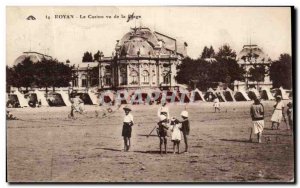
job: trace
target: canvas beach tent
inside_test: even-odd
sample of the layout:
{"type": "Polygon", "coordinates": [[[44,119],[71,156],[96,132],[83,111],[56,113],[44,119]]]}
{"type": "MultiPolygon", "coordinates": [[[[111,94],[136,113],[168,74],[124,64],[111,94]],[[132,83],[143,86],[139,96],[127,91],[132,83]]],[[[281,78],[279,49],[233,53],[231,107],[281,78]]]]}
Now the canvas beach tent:
{"type": "Polygon", "coordinates": [[[148,104],[153,102],[152,98],[152,94],[150,90],[137,89],[139,90],[135,90],[133,94],[131,96],[131,100],[133,103],[134,104],[146,104],[146,103],[148,104]]]}
{"type": "Polygon", "coordinates": [[[61,95],[62,98],[64,103],[65,103],[66,106],[71,106],[71,103],[69,97],[67,93],[61,90],[57,92],[57,93],[61,95]]]}
{"type": "Polygon", "coordinates": [[[186,91],[188,90],[183,91],[184,90],[180,91],[177,93],[178,99],[179,97],[180,102],[187,103],[188,103],[192,100],[190,92],[186,91]]]}
{"type": "Polygon", "coordinates": [[[248,96],[246,92],[247,91],[241,90],[239,90],[235,92],[234,97],[236,101],[250,101],[251,100],[248,96]]]}
{"type": "Polygon", "coordinates": [[[179,98],[176,92],[174,91],[165,91],[162,93],[166,95],[163,95],[162,100],[164,100],[168,102],[168,103],[175,102],[179,102],[180,99],[179,98]]]}
{"type": "Polygon", "coordinates": [[[90,90],[88,90],[88,93],[87,93],[93,105],[95,105],[99,104],[99,99],[97,93],[94,92],[90,90]]]}
{"type": "Polygon", "coordinates": [[[255,88],[250,88],[248,92],[248,97],[252,100],[254,100],[256,98],[260,98],[260,95],[257,89],[255,88]]]}
{"type": "Polygon", "coordinates": [[[17,97],[19,101],[20,107],[28,107],[28,102],[25,98],[24,95],[17,90],[13,93],[16,94],[17,97]]]}
{"type": "Polygon", "coordinates": [[[93,103],[89,94],[85,92],[81,93],[77,93],[76,96],[80,96],[79,97],[83,102],[83,104],[88,105],[93,105],[93,103]]]}
{"type": "Polygon", "coordinates": [[[49,105],[46,98],[44,93],[36,89],[33,93],[35,93],[37,97],[38,102],[42,103],[41,104],[41,106],[49,106],[49,105]]]}
{"type": "Polygon", "coordinates": [[[48,92],[47,97],[47,101],[49,105],[49,106],[54,107],[62,106],[66,106],[66,105],[60,93],[56,92],[48,92]]]}
{"type": "Polygon", "coordinates": [[[230,101],[234,102],[237,100],[235,100],[233,91],[228,87],[227,86],[226,90],[223,91],[223,94],[226,100],[226,101],[230,101]]]}
{"type": "Polygon", "coordinates": [[[157,88],[151,91],[151,95],[154,101],[158,102],[156,103],[161,103],[162,95],[162,91],[159,89],[157,88]]]}
{"type": "Polygon", "coordinates": [[[272,94],[268,88],[263,87],[260,92],[261,99],[266,100],[275,100],[274,96],[272,94]]]}
{"type": "Polygon", "coordinates": [[[191,91],[191,94],[190,99],[193,101],[206,101],[204,95],[200,90],[196,88],[195,90],[191,91]]]}
{"type": "Polygon", "coordinates": [[[105,90],[107,91],[103,91],[99,93],[99,103],[100,105],[107,104],[113,105],[115,98],[115,92],[111,90],[105,90]]]}
{"type": "Polygon", "coordinates": [[[49,105],[45,96],[45,94],[37,89],[36,90],[29,92],[26,94],[25,93],[25,98],[27,99],[29,106],[33,107],[40,106],[49,106],[49,105]]]}
{"type": "Polygon", "coordinates": [[[215,91],[216,96],[217,96],[221,103],[222,102],[226,102],[227,101],[224,95],[222,90],[218,87],[215,91]]]}
{"type": "Polygon", "coordinates": [[[24,95],[17,90],[15,90],[15,91],[9,94],[8,93],[8,98],[6,99],[8,99],[7,103],[9,103],[13,106],[11,107],[19,107],[24,108],[22,107],[26,107],[30,106],[28,104],[28,100],[25,99],[24,95]]]}
{"type": "Polygon", "coordinates": [[[213,102],[213,100],[217,97],[215,91],[211,88],[209,88],[204,95],[204,99],[209,102],[213,102]]]}
{"type": "Polygon", "coordinates": [[[130,103],[130,100],[132,96],[132,93],[135,91],[123,90],[119,90],[116,95],[115,102],[117,102],[117,101],[122,104],[126,104],[130,103]]]}

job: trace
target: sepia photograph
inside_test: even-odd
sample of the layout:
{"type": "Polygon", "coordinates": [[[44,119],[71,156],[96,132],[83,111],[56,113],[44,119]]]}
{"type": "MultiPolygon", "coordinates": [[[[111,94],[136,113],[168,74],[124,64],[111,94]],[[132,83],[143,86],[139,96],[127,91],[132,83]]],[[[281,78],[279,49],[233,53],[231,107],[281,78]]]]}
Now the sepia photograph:
{"type": "Polygon", "coordinates": [[[296,183],[296,165],[294,113],[295,74],[294,40],[294,7],[286,6],[259,7],[225,6],[78,6],[6,6],[6,182],[11,183],[290,183],[296,183]]]}

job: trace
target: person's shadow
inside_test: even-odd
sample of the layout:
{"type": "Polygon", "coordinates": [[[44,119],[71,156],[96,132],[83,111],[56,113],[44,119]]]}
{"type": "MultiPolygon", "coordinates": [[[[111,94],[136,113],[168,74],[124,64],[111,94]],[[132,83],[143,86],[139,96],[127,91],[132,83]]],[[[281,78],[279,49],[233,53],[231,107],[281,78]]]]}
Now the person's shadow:
{"type": "Polygon", "coordinates": [[[222,141],[234,142],[247,143],[253,143],[251,142],[247,139],[248,140],[242,139],[219,139],[222,141]]]}
{"type": "MultiPolygon", "coordinates": [[[[160,151],[158,150],[150,150],[146,151],[132,151],[136,153],[153,154],[160,154],[160,151]]],[[[167,154],[171,154],[174,152],[168,151],[167,150],[167,154]]],[[[165,154],[163,150],[163,156],[165,154]]]]}
{"type": "Polygon", "coordinates": [[[94,149],[99,149],[109,151],[119,151],[117,152],[123,151],[119,149],[107,148],[96,148],[94,149]]]}

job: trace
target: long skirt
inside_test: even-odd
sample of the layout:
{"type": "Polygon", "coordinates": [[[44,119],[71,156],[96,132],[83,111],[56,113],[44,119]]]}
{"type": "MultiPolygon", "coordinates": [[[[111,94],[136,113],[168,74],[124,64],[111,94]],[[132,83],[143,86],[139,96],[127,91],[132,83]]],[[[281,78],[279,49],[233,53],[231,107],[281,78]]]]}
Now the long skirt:
{"type": "Polygon", "coordinates": [[[253,121],[252,133],[256,134],[261,133],[263,132],[264,126],[264,120],[260,120],[256,121],[253,121]]]}
{"type": "Polygon", "coordinates": [[[280,123],[282,120],[282,116],[283,118],[282,114],[282,110],[275,110],[273,114],[272,113],[271,121],[274,122],[280,123]]]}
{"type": "Polygon", "coordinates": [[[123,124],[122,135],[123,137],[127,137],[130,138],[131,136],[132,129],[131,125],[127,124],[129,123],[125,123],[123,124]]]}

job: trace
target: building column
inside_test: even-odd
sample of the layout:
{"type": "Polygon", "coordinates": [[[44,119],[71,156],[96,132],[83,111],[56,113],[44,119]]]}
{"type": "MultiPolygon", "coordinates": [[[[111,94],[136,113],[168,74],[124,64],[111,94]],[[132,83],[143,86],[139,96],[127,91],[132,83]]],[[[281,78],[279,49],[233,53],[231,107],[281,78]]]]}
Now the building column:
{"type": "Polygon", "coordinates": [[[98,66],[99,70],[99,79],[98,86],[101,90],[102,86],[102,74],[101,65],[99,62],[98,64],[99,68],[98,66]]]}
{"type": "Polygon", "coordinates": [[[141,71],[139,60],[138,62],[138,85],[140,88],[141,84],[141,72],[140,69],[141,71]]]}
{"type": "Polygon", "coordinates": [[[127,64],[126,63],[126,67],[127,79],[126,77],[127,81],[126,85],[129,86],[129,76],[130,78],[129,71],[129,66],[131,65],[127,64]]]}
{"type": "Polygon", "coordinates": [[[159,88],[160,84],[160,73],[159,69],[160,69],[159,61],[157,59],[156,63],[156,67],[157,71],[156,70],[157,75],[156,73],[157,77],[157,85],[159,88]]]}

